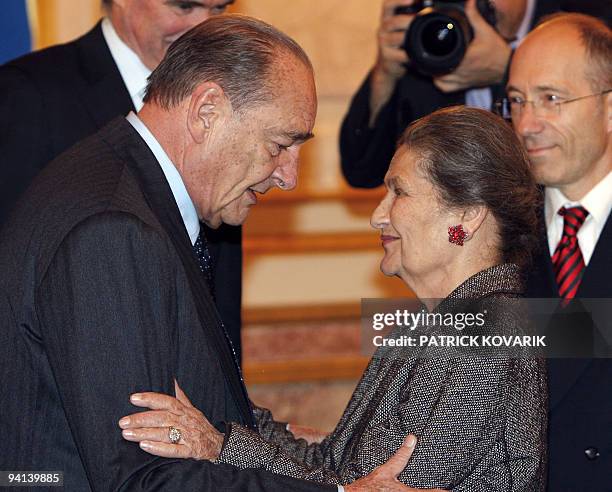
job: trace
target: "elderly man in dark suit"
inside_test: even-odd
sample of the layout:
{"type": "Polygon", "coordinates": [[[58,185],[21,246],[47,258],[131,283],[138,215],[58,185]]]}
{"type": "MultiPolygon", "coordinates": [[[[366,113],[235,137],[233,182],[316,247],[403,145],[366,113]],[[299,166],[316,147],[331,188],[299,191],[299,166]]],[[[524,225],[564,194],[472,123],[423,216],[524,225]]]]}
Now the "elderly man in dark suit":
{"type": "MultiPolygon", "coordinates": [[[[62,470],[66,490],[337,490],[261,471],[241,471],[226,465],[154,457],[122,439],[116,421],[131,410],[129,394],[149,389],[172,394],[177,380],[220,431],[230,420],[254,427],[253,411],[223,324],[212,301],[209,252],[199,227],[199,219],[211,227],[242,224],[260,194],[275,186],[290,191],[296,184],[299,147],[311,134],[317,106],[312,68],[303,50],[291,39],[265,23],[241,16],[214,16],[177,40],[151,78],[142,111],[116,118],[98,132],[62,154],[40,173],[15,209],[0,236],[0,352],[2,404],[0,470],[62,470]]],[[[404,490],[394,477],[403,469],[411,446],[400,447],[400,458],[350,486],[346,490],[404,490]]],[[[168,429],[168,441],[180,442],[180,431],[168,429]]]]}
{"type": "MultiPolygon", "coordinates": [[[[40,51],[10,62],[0,68],[0,227],[6,220],[10,210],[36,174],[50,161],[78,141],[92,134],[116,117],[141,108],[147,78],[163,57],[169,45],[187,30],[213,15],[222,13],[233,0],[165,1],[159,0],[103,0],[107,16],[88,33],[72,42],[40,51]]],[[[216,302],[240,361],[240,318],[242,258],[240,227],[224,226],[215,231],[205,227],[213,260],[216,302]]]]}
{"type": "MultiPolygon", "coordinates": [[[[512,61],[508,87],[508,108],[515,128],[527,149],[537,179],[544,187],[545,196],[541,250],[528,277],[528,294],[535,298],[559,297],[566,303],[575,298],[612,298],[612,254],[612,221],[610,217],[612,205],[612,32],[603,22],[581,14],[564,14],[550,19],[529,35],[518,49],[512,61]]],[[[610,490],[610,472],[612,468],[612,362],[608,359],[551,359],[549,363],[550,416],[549,421],[549,491],[610,490]]],[[[575,328],[587,330],[591,321],[575,328]]]]}

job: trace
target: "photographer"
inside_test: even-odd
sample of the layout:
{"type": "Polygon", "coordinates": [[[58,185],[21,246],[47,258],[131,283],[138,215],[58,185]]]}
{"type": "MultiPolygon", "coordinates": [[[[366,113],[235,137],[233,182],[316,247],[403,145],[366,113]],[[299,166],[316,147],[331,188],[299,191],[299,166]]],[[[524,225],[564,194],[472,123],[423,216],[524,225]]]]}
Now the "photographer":
{"type": "Polygon", "coordinates": [[[395,14],[398,7],[418,6],[418,0],[384,0],[381,21],[378,32],[378,55],[373,68],[353,99],[341,129],[340,145],[343,174],[351,186],[371,188],[382,184],[399,135],[413,121],[442,107],[459,104],[491,109],[493,101],[503,96],[506,72],[515,41],[522,38],[540,17],[558,10],[559,6],[555,0],[495,0],[490,2],[495,10],[496,22],[494,27],[483,18],[475,0],[456,3],[463,8],[474,35],[459,66],[450,73],[431,77],[423,74],[414,67],[408,65],[409,59],[402,45],[408,29],[415,18],[414,14],[395,14]]]}

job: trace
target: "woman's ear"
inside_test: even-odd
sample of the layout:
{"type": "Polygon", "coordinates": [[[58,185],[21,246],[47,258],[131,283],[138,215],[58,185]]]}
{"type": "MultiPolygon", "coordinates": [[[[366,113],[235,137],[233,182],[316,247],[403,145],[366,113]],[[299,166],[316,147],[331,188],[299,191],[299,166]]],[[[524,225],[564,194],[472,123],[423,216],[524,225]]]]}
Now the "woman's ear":
{"type": "Polygon", "coordinates": [[[484,222],[488,214],[488,209],[483,205],[475,205],[467,208],[463,211],[460,224],[462,224],[463,228],[467,235],[465,239],[467,241],[471,239],[484,222]]]}
{"type": "Polygon", "coordinates": [[[187,124],[189,132],[195,142],[202,143],[207,139],[210,134],[231,109],[231,106],[222,88],[214,82],[204,82],[195,88],[188,100],[188,105],[187,124]]]}

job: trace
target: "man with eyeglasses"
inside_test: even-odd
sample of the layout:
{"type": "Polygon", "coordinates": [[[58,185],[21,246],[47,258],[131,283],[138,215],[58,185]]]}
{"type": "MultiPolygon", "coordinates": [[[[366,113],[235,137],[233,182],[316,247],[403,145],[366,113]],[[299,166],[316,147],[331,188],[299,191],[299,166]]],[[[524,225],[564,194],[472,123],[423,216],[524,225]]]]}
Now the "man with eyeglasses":
{"type": "MultiPolygon", "coordinates": [[[[551,17],[529,34],[517,50],[512,61],[507,89],[508,97],[503,105],[527,151],[537,180],[544,186],[544,198],[542,246],[528,279],[528,295],[533,298],[560,297],[562,306],[577,298],[612,298],[612,221],[610,217],[612,205],[612,32],[602,21],[580,14],[563,14],[551,17]]],[[[596,491],[611,490],[612,444],[612,359],[549,359],[549,491],[596,491]]],[[[587,329],[592,322],[590,318],[580,329],[587,329]]]]}

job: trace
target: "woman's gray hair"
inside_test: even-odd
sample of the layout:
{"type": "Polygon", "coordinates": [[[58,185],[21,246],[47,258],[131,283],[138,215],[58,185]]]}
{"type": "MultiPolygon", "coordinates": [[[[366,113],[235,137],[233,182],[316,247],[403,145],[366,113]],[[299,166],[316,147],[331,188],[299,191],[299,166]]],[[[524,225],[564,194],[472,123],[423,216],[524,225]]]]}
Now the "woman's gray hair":
{"type": "Polygon", "coordinates": [[[503,260],[525,266],[530,260],[537,241],[538,227],[538,208],[541,201],[541,193],[534,180],[527,155],[511,126],[505,121],[489,111],[461,106],[439,110],[418,120],[408,127],[400,138],[399,145],[405,145],[420,158],[420,166],[432,183],[441,202],[450,208],[462,208],[483,204],[496,219],[500,238],[500,252],[503,260]]]}
{"type": "Polygon", "coordinates": [[[293,55],[311,70],[311,63],[303,50],[293,39],[267,23],[247,16],[235,14],[224,14],[212,17],[191,29],[172,44],[163,60],[150,76],[144,102],[154,101],[164,108],[173,107],[190,95],[197,85],[206,81],[216,82],[229,98],[234,110],[264,102],[272,97],[269,75],[279,68],[279,58],[283,53],[293,55]]]}

